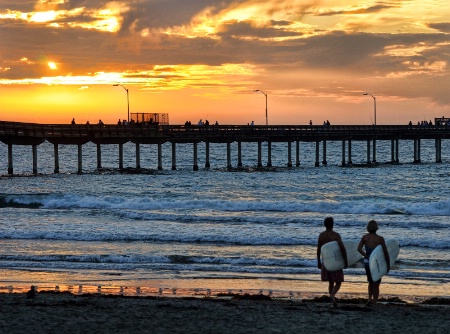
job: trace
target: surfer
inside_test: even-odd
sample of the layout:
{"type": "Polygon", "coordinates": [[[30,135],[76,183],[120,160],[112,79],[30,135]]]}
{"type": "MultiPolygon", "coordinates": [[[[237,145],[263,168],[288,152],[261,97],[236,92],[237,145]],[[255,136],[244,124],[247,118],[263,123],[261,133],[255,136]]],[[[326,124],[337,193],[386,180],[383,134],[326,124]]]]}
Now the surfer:
{"type": "Polygon", "coordinates": [[[390,259],[384,238],[376,233],[378,229],[378,223],[374,220],[370,220],[366,228],[369,233],[365,234],[361,239],[358,246],[358,251],[363,255],[364,259],[364,265],[367,276],[368,284],[368,295],[369,297],[366,306],[370,307],[376,304],[379,297],[379,293],[381,278],[377,281],[373,282],[371,274],[369,264],[369,259],[372,252],[378,245],[382,245],[383,250],[387,265],[387,273],[390,269],[390,259]],[[365,250],[362,249],[364,245],[365,250]]]}
{"type": "Polygon", "coordinates": [[[318,240],[317,249],[317,260],[318,268],[321,269],[321,280],[325,282],[328,281],[329,284],[328,289],[333,307],[337,307],[337,303],[335,297],[336,294],[339,290],[344,279],[344,274],[342,269],[334,271],[329,271],[322,265],[321,260],[321,247],[325,244],[333,241],[337,241],[343,257],[345,262],[345,269],[348,266],[347,255],[345,248],[340,236],[337,232],[333,231],[334,221],[333,217],[327,217],[324,221],[324,225],[326,230],[320,233],[318,240]]]}

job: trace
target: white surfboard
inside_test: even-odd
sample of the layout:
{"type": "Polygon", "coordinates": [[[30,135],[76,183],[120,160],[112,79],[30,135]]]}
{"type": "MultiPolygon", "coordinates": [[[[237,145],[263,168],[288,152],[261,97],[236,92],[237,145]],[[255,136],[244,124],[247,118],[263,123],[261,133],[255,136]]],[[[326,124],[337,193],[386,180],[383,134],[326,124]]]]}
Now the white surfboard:
{"type": "MultiPolygon", "coordinates": [[[[334,271],[344,269],[345,265],[344,259],[338,244],[336,240],[323,245],[321,248],[322,263],[327,271],[334,271]]],[[[358,241],[343,241],[344,246],[347,254],[348,266],[350,266],[360,260],[363,256],[357,251],[358,241]]]]}
{"type": "MultiPolygon", "coordinates": [[[[369,261],[369,266],[373,282],[375,282],[379,280],[386,274],[387,270],[387,264],[382,247],[383,246],[379,245],[373,251],[370,256],[369,261]]],[[[397,259],[399,254],[400,249],[398,240],[389,239],[391,240],[386,240],[386,244],[388,252],[390,259],[390,265],[392,266],[397,259]]]]}

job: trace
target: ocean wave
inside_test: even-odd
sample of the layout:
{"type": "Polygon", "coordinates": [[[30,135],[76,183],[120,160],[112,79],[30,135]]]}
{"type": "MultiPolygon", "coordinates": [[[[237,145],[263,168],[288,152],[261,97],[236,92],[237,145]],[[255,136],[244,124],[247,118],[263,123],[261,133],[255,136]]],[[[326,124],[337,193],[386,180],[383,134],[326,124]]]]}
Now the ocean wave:
{"type": "Polygon", "coordinates": [[[82,233],[48,232],[31,232],[17,230],[10,232],[0,232],[0,239],[31,240],[50,240],[73,241],[86,241],[95,242],[99,241],[108,242],[119,242],[172,243],[205,244],[226,245],[226,244],[235,245],[292,245],[312,245],[317,242],[303,237],[276,236],[270,235],[265,236],[225,235],[218,235],[211,233],[207,235],[198,235],[194,234],[188,235],[182,235],[173,233],[169,235],[163,234],[158,235],[125,233],[112,235],[108,233],[95,233],[88,231],[82,233]]]}
{"type": "MultiPolygon", "coordinates": [[[[180,272],[189,272],[191,277],[228,277],[238,275],[256,275],[260,279],[266,277],[269,279],[301,279],[302,275],[320,275],[313,259],[308,265],[302,266],[262,265],[255,259],[256,264],[244,264],[246,265],[215,263],[173,263],[169,261],[155,261],[151,262],[139,261],[132,262],[127,259],[122,259],[122,262],[115,262],[110,259],[103,259],[103,261],[86,261],[90,257],[96,258],[96,256],[87,256],[73,261],[53,261],[53,259],[20,259],[0,260],[0,268],[34,270],[39,269],[48,271],[73,270],[79,271],[84,270],[90,271],[94,270],[126,273],[138,271],[152,273],[160,277],[162,275],[180,272]]],[[[450,282],[450,272],[445,270],[441,270],[437,267],[418,270],[417,271],[399,270],[394,267],[388,274],[389,277],[411,280],[420,280],[444,282],[450,282]]],[[[365,281],[365,273],[362,267],[344,269],[346,275],[358,276],[365,281]]],[[[217,262],[228,262],[224,259],[217,262]]]]}
{"type": "Polygon", "coordinates": [[[23,207],[53,209],[80,209],[130,211],[136,212],[169,210],[174,212],[179,211],[191,210],[225,212],[265,212],[298,213],[313,212],[335,214],[423,215],[450,216],[450,200],[443,200],[432,202],[419,202],[395,201],[383,199],[371,199],[369,202],[365,199],[348,200],[348,198],[341,200],[337,199],[331,200],[309,200],[299,199],[295,201],[261,200],[248,200],[240,198],[233,200],[220,198],[214,199],[196,199],[189,195],[186,199],[141,197],[127,197],[108,195],[101,196],[69,194],[27,194],[25,195],[0,195],[0,207],[23,207]]]}
{"type": "MultiPolygon", "coordinates": [[[[254,229],[243,230],[237,227],[235,230],[229,230],[225,233],[220,233],[216,230],[207,231],[207,230],[193,232],[185,231],[172,231],[162,230],[157,233],[153,231],[139,233],[125,232],[121,233],[95,232],[89,230],[76,232],[70,231],[61,231],[57,232],[53,231],[33,231],[17,229],[6,231],[0,231],[0,240],[44,240],[67,241],[104,242],[110,243],[123,242],[132,242],[174,244],[178,243],[182,244],[225,245],[248,246],[306,246],[315,247],[317,244],[317,235],[310,235],[307,233],[298,234],[286,232],[277,234],[276,229],[260,233],[254,229]]],[[[402,248],[408,247],[415,248],[445,250],[450,249],[450,241],[445,236],[439,239],[427,236],[420,236],[413,238],[406,236],[398,236],[397,238],[402,248]]],[[[357,242],[360,238],[354,238],[357,242]]]]}
{"type": "Polygon", "coordinates": [[[177,254],[171,255],[144,255],[140,254],[130,255],[101,255],[97,254],[75,255],[56,255],[18,255],[0,256],[0,262],[50,262],[54,264],[59,263],[90,263],[94,264],[98,263],[111,264],[144,264],[148,265],[155,264],[178,264],[183,265],[192,264],[222,265],[245,266],[293,267],[310,267],[316,265],[316,259],[302,259],[294,258],[288,259],[236,257],[221,257],[193,256],[177,254]]]}

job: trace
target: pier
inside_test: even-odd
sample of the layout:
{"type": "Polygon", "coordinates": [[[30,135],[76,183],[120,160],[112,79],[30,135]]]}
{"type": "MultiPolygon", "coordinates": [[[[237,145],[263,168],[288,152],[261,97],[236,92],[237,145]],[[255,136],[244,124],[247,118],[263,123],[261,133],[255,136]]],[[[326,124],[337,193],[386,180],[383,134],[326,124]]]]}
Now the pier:
{"type": "Polygon", "coordinates": [[[0,141],[7,145],[8,174],[13,174],[13,146],[18,145],[26,145],[32,148],[32,173],[37,175],[37,146],[46,141],[54,145],[54,172],[59,174],[59,145],[73,145],[77,146],[78,164],[78,173],[82,174],[82,150],[84,144],[91,142],[97,145],[97,169],[102,169],[102,145],[119,145],[119,169],[123,169],[123,145],[128,142],[136,144],[136,169],[140,169],[140,144],[152,144],[157,146],[157,169],[162,171],[162,144],[169,142],[172,146],[172,155],[171,168],[176,171],[176,145],[180,143],[191,143],[193,147],[193,170],[199,170],[197,146],[201,142],[205,143],[205,168],[210,168],[209,143],[224,143],[227,159],[227,168],[242,167],[242,154],[241,143],[248,142],[257,143],[257,167],[262,169],[262,142],[267,143],[267,167],[272,167],[271,154],[271,144],[275,142],[286,142],[286,167],[300,166],[300,143],[305,142],[315,143],[315,166],[327,165],[327,143],[335,141],[342,143],[342,166],[352,165],[352,143],[358,141],[367,142],[367,165],[377,163],[377,141],[391,141],[391,163],[399,163],[399,154],[398,149],[400,140],[414,141],[413,163],[421,163],[421,140],[435,140],[435,163],[442,163],[441,153],[442,139],[450,139],[450,125],[379,125],[375,126],[363,125],[330,125],[326,126],[296,125],[255,126],[247,125],[163,125],[147,123],[139,123],[123,125],[98,125],[44,124],[9,122],[0,122],[0,141]],[[237,142],[237,166],[232,166],[232,158],[231,145],[237,142]],[[319,157],[322,146],[322,161],[319,157]],[[293,160],[292,148],[295,147],[293,160]]]}

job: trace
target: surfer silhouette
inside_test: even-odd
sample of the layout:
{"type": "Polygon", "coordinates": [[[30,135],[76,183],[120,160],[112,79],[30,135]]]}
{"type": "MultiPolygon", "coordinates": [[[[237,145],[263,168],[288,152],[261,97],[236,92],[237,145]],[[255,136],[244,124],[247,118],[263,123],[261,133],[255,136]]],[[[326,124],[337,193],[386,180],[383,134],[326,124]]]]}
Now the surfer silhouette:
{"type": "Polygon", "coordinates": [[[369,259],[372,252],[378,245],[382,246],[387,265],[387,273],[390,269],[390,259],[389,255],[384,238],[376,233],[378,229],[378,223],[374,220],[370,220],[366,227],[366,228],[369,233],[365,234],[361,239],[358,246],[358,250],[364,257],[364,265],[367,276],[368,284],[368,301],[366,306],[370,307],[376,304],[378,300],[379,296],[379,291],[381,282],[381,278],[377,281],[373,281],[369,265],[369,259]]]}
{"type": "Polygon", "coordinates": [[[326,217],[324,221],[324,225],[326,230],[320,233],[318,240],[317,247],[317,260],[318,268],[321,269],[321,280],[325,282],[326,281],[329,283],[328,288],[329,293],[333,307],[337,307],[337,303],[335,297],[336,294],[339,290],[344,279],[344,274],[342,269],[334,271],[329,271],[322,265],[321,258],[321,249],[324,244],[334,241],[336,241],[338,244],[345,262],[345,269],[348,265],[347,256],[346,250],[342,241],[339,233],[333,231],[334,223],[334,219],[331,217],[326,217]]]}

